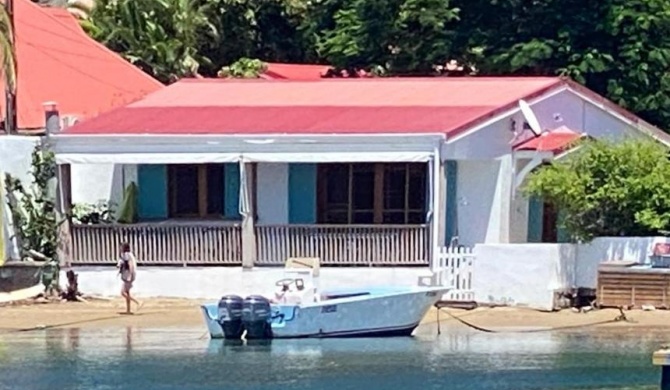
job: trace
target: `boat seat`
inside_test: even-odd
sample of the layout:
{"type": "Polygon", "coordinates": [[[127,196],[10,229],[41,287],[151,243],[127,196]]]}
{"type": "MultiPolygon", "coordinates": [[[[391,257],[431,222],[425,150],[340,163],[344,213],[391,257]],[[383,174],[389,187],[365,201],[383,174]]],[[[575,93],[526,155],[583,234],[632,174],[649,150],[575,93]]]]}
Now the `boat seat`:
{"type": "Polygon", "coordinates": [[[311,303],[320,301],[320,297],[316,292],[315,288],[306,284],[302,291],[298,290],[293,287],[288,291],[286,292],[284,300],[287,303],[292,304],[311,303]]]}

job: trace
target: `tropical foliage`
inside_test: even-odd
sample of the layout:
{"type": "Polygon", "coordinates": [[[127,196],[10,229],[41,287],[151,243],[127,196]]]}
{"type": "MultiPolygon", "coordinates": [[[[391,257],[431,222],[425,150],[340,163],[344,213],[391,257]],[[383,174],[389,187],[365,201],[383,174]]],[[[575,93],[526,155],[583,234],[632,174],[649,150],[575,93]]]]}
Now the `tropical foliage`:
{"type": "Polygon", "coordinates": [[[454,5],[460,8],[460,21],[454,46],[456,55],[465,55],[470,60],[476,62],[481,74],[500,75],[566,75],[662,127],[670,128],[670,75],[667,71],[670,61],[670,2],[663,0],[606,0],[587,2],[576,0],[537,0],[530,2],[515,0],[455,0],[454,5]]]}
{"type": "Polygon", "coordinates": [[[452,7],[449,0],[322,0],[313,2],[303,22],[302,27],[309,37],[314,37],[312,43],[319,56],[337,68],[345,69],[351,74],[359,70],[382,69],[385,74],[413,74],[424,75],[433,73],[436,65],[443,64],[451,59],[453,38],[459,10],[452,7]]]}
{"type": "Polygon", "coordinates": [[[218,45],[218,30],[209,18],[211,14],[210,8],[216,7],[214,3],[199,4],[190,0],[157,0],[147,1],[125,0],[98,0],[89,19],[82,22],[84,28],[93,37],[115,51],[120,53],[128,60],[164,83],[172,82],[182,77],[197,75],[200,65],[211,65],[210,59],[201,54],[201,48],[218,45]]]}
{"type": "Polygon", "coordinates": [[[267,64],[257,59],[242,58],[229,66],[224,66],[217,74],[218,77],[225,78],[258,78],[267,68],[267,64]]]}
{"type": "Polygon", "coordinates": [[[116,222],[115,213],[116,204],[104,201],[99,202],[94,204],[88,203],[78,203],[73,205],[71,213],[72,221],[75,224],[91,224],[112,223],[116,222]]]}
{"type": "Polygon", "coordinates": [[[0,78],[5,80],[7,89],[13,93],[15,88],[16,68],[15,55],[13,41],[13,30],[10,18],[5,7],[0,6],[0,78]]]}
{"type": "Polygon", "coordinates": [[[16,240],[19,245],[22,258],[29,256],[29,251],[34,250],[53,260],[57,261],[58,233],[61,220],[57,214],[55,205],[56,183],[56,173],[57,167],[53,153],[38,144],[32,154],[32,182],[30,186],[24,186],[19,179],[6,174],[4,181],[16,240]]]}
{"type": "Polygon", "coordinates": [[[567,75],[662,127],[670,128],[670,75],[667,71],[670,61],[670,2],[663,0],[605,0],[593,2],[574,0],[536,0],[531,2],[515,0],[164,0],[145,1],[125,0],[98,0],[98,5],[85,25],[92,36],[164,82],[196,74],[215,76],[224,67],[225,77],[252,77],[255,71],[236,73],[234,63],[243,58],[271,62],[317,63],[334,65],[343,74],[355,76],[362,72],[380,75],[567,75]]]}
{"type": "Polygon", "coordinates": [[[628,140],[624,142],[588,141],[564,160],[543,167],[531,174],[524,189],[526,194],[541,197],[561,211],[562,217],[560,224],[576,240],[587,240],[599,236],[640,236],[667,235],[670,230],[670,162],[667,148],[653,141],[641,140],[628,140]]]}

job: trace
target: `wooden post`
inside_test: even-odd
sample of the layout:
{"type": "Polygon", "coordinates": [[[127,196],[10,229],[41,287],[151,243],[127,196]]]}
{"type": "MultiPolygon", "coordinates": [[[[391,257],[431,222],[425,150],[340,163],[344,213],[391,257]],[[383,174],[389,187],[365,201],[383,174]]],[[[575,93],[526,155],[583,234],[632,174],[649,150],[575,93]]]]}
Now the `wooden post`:
{"type": "Polygon", "coordinates": [[[240,190],[240,202],[245,203],[247,210],[242,216],[242,265],[244,269],[252,269],[257,258],[256,243],[254,220],[255,218],[255,205],[253,200],[256,189],[254,185],[254,171],[251,163],[241,163],[241,175],[240,186],[245,186],[247,190],[240,190]]]}
{"type": "Polygon", "coordinates": [[[654,352],[652,357],[653,365],[657,366],[661,366],[661,373],[660,390],[670,390],[670,347],[664,346],[658,350],[654,352]]]}

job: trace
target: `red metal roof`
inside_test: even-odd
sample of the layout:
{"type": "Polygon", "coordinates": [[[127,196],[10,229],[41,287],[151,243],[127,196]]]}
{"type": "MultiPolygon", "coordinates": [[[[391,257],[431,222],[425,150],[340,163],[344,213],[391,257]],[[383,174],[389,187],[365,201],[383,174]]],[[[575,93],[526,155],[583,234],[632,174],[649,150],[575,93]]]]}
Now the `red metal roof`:
{"type": "Polygon", "coordinates": [[[42,10],[58,20],[62,23],[77,31],[81,31],[82,29],[78,21],[67,9],[58,7],[43,7],[42,10]]]}
{"type": "MultiPolygon", "coordinates": [[[[84,31],[76,26],[77,22],[67,11],[40,7],[29,0],[15,0],[15,30],[18,71],[17,89],[18,129],[38,129],[44,127],[44,113],[42,104],[47,101],[56,101],[61,115],[74,115],[81,119],[90,118],[137,100],[164,87],[160,83],[86,35],[84,31]]],[[[4,116],[4,99],[0,99],[0,114],[4,116]]]]}
{"type": "Polygon", "coordinates": [[[532,138],[527,141],[525,141],[515,147],[515,150],[526,150],[543,151],[557,153],[564,151],[571,147],[574,142],[583,137],[583,134],[578,133],[562,125],[560,128],[543,133],[538,137],[532,138]]]}
{"type": "Polygon", "coordinates": [[[331,67],[327,65],[297,64],[271,63],[267,63],[267,68],[261,78],[270,79],[311,80],[317,80],[323,77],[331,67]]]}
{"type": "Polygon", "coordinates": [[[316,81],[290,81],[193,79],[183,80],[128,106],[76,125],[65,132],[72,134],[253,134],[359,133],[451,133],[464,128],[476,121],[516,105],[519,99],[537,95],[563,85],[563,80],[556,78],[373,78],[369,79],[324,79],[316,81]]]}

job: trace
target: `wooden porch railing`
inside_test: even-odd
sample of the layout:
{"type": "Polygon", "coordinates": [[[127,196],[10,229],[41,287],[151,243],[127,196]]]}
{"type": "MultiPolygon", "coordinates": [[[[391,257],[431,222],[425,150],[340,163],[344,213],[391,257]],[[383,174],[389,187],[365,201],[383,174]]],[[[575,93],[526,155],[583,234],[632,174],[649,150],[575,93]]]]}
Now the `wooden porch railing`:
{"type": "Polygon", "coordinates": [[[72,264],[113,264],[118,261],[120,246],[123,242],[128,242],[136,255],[140,264],[208,264],[241,265],[242,261],[241,228],[238,224],[215,222],[194,222],[190,223],[145,223],[128,225],[116,224],[86,225],[71,225],[72,249],[72,264]]]}
{"type": "Polygon", "coordinates": [[[257,265],[283,264],[288,257],[319,257],[323,265],[427,265],[429,261],[429,239],[428,235],[429,229],[427,225],[260,225],[255,228],[257,247],[257,265]]]}

